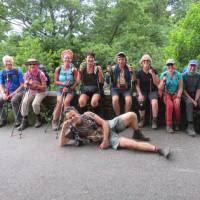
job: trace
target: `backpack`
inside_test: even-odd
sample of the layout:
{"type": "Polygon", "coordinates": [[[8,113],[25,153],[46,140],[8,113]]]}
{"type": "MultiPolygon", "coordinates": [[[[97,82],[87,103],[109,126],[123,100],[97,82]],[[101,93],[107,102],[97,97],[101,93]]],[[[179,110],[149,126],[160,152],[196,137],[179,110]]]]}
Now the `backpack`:
{"type": "Polygon", "coordinates": [[[51,83],[51,79],[47,71],[44,67],[39,67],[39,68],[45,75],[47,79],[46,85],[47,83],[47,88],[50,88],[51,83]]]}

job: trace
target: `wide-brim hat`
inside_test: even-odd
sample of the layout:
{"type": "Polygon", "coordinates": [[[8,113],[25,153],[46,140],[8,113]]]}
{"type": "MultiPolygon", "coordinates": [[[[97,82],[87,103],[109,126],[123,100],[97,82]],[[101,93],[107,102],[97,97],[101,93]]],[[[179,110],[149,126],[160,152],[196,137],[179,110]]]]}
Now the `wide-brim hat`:
{"type": "Polygon", "coordinates": [[[126,57],[126,54],[124,52],[120,52],[115,55],[118,57],[126,57]]]}
{"type": "Polygon", "coordinates": [[[39,61],[34,58],[29,58],[25,63],[25,65],[34,64],[38,64],[39,65],[40,64],[39,61]]]}

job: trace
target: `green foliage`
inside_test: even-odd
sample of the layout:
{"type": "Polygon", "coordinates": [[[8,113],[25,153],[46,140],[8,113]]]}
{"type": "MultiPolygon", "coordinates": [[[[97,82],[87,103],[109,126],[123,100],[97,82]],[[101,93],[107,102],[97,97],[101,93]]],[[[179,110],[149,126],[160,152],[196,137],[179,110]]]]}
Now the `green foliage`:
{"type": "Polygon", "coordinates": [[[186,65],[190,59],[200,59],[200,51],[199,53],[200,45],[200,23],[199,25],[200,17],[200,3],[196,3],[189,9],[185,17],[179,22],[178,26],[174,28],[171,32],[169,36],[169,43],[167,47],[166,48],[166,54],[168,57],[172,57],[176,59],[179,63],[179,67],[186,65]]]}

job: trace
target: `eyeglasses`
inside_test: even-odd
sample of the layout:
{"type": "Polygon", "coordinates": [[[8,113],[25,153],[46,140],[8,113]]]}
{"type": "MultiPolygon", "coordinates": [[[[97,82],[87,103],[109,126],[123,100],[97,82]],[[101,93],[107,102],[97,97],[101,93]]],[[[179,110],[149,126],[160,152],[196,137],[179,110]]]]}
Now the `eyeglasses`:
{"type": "Polygon", "coordinates": [[[196,67],[196,65],[194,64],[190,64],[190,67],[196,67]]]}
{"type": "Polygon", "coordinates": [[[69,60],[70,61],[73,59],[69,57],[64,57],[65,58],[62,60],[67,61],[69,60]]]}
{"type": "Polygon", "coordinates": [[[149,60],[143,60],[143,62],[149,62],[149,60]]]}

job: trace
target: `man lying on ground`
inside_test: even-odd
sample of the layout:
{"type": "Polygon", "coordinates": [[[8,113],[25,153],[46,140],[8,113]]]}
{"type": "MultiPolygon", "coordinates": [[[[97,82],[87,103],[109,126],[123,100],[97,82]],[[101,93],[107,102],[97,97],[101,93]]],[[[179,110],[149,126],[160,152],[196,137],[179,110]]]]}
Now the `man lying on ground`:
{"type": "Polygon", "coordinates": [[[161,148],[146,142],[140,142],[134,139],[149,140],[141,132],[138,127],[137,115],[133,112],[129,112],[121,115],[111,120],[107,121],[103,119],[97,115],[91,112],[85,112],[84,114],[80,115],[77,110],[73,107],[67,107],[65,110],[65,120],[62,127],[61,133],[59,139],[59,144],[61,147],[66,145],[71,144],[73,139],[78,137],[80,139],[86,139],[91,142],[99,144],[101,149],[106,149],[110,147],[116,150],[119,148],[132,149],[136,150],[156,153],[169,159],[170,153],[170,148],[161,148]],[[124,137],[118,134],[129,127],[133,128],[133,134],[132,139],[124,137]],[[76,130],[75,133],[71,130],[76,130]]]}

